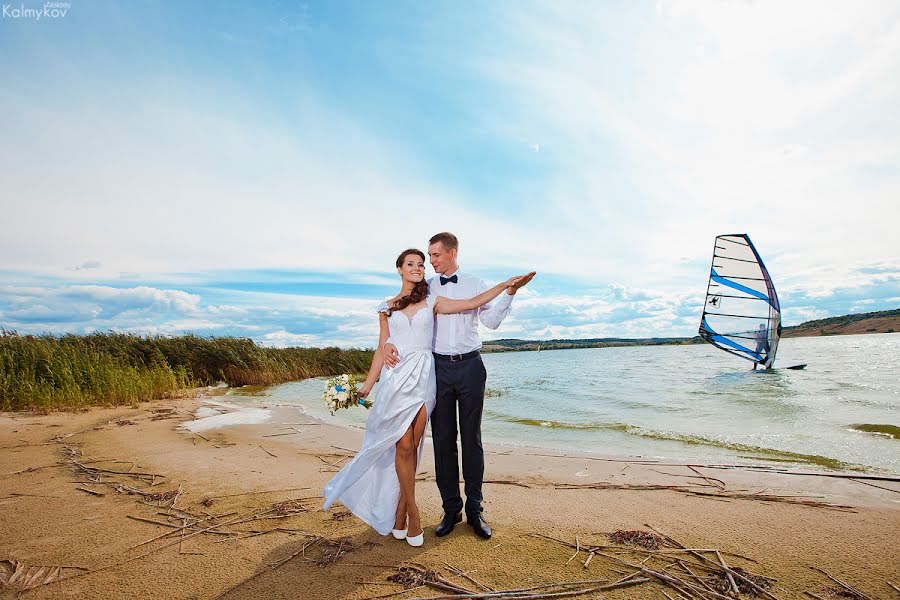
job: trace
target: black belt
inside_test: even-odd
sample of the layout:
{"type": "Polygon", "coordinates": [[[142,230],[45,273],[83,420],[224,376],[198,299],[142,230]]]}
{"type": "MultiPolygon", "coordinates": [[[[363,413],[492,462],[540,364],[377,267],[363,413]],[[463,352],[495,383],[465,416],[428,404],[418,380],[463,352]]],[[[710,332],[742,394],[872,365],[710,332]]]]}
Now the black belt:
{"type": "Polygon", "coordinates": [[[435,359],[445,361],[453,362],[457,362],[464,361],[479,355],[479,350],[476,350],[463,354],[446,355],[435,353],[433,353],[435,359]]]}

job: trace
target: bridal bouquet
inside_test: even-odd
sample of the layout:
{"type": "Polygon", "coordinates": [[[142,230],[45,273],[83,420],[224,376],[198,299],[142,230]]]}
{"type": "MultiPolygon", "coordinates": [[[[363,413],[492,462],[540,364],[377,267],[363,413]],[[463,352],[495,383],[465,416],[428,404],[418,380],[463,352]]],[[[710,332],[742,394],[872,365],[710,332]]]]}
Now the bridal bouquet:
{"type": "Polygon", "coordinates": [[[323,394],[323,400],[333,416],[338,409],[347,408],[354,405],[361,405],[368,409],[373,405],[370,400],[359,398],[357,381],[353,375],[344,374],[328,379],[326,382],[323,394]]]}

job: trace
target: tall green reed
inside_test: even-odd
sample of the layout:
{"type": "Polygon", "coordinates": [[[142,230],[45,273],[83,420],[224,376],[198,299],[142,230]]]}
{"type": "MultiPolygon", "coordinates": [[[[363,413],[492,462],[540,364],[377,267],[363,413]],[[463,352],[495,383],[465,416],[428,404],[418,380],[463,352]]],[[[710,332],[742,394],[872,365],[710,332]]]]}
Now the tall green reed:
{"type": "Polygon", "coordinates": [[[113,333],[98,333],[87,335],[42,336],[22,335],[3,329],[0,333],[0,410],[71,408],[100,404],[107,405],[133,404],[151,399],[178,397],[192,388],[224,382],[231,386],[271,384],[314,377],[367,371],[372,353],[366,350],[329,348],[265,348],[246,338],[182,336],[168,337],[113,333]]]}

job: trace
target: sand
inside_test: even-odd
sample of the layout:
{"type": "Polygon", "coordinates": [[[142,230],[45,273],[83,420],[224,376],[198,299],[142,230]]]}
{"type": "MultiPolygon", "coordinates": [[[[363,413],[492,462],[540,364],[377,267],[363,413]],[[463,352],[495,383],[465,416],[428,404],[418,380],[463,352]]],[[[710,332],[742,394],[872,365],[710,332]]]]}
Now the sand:
{"type": "MultiPolygon", "coordinates": [[[[322,512],[321,488],[361,441],[362,431],[316,422],[289,407],[272,407],[265,421],[243,424],[240,415],[228,415],[212,428],[194,424],[195,434],[181,426],[205,406],[207,416],[221,399],[201,398],[47,415],[12,413],[0,414],[0,561],[17,561],[26,567],[63,565],[63,580],[24,591],[24,598],[371,598],[399,592],[404,588],[387,580],[401,565],[413,563],[432,569],[454,584],[477,590],[475,581],[498,590],[530,587],[557,582],[604,579],[613,582],[635,571],[607,557],[579,552],[564,544],[609,545],[608,532],[656,528],[690,548],[717,548],[729,564],[778,580],[770,591],[777,598],[807,598],[806,590],[827,598],[831,582],[817,567],[875,598],[898,598],[887,582],[900,586],[900,482],[776,474],[767,469],[689,467],[629,457],[578,456],[531,448],[486,447],[485,516],[495,530],[491,540],[481,540],[462,522],[448,537],[435,538],[433,530],[442,515],[429,444],[418,477],[417,494],[425,527],[425,545],[419,549],[378,534],[338,505],[322,512]],[[848,507],[841,508],[724,497],[736,493],[804,496],[806,500],[848,507]],[[110,471],[154,474],[141,477],[102,472],[89,477],[74,463],[110,471]],[[190,524],[191,514],[207,520],[184,532],[161,524],[190,524]],[[584,486],[631,486],[627,489],[595,489],[584,486]],[[269,518],[231,524],[256,514],[269,518]],[[681,486],[683,490],[651,489],[647,486],[681,486]],[[174,535],[142,544],[171,530],[174,535]],[[224,536],[214,531],[244,532],[224,536]],[[689,489],[715,495],[692,495],[689,489]],[[454,575],[451,566],[469,575],[454,575]]],[[[654,581],[582,597],[646,598],[678,597],[674,589],[654,581]]],[[[422,586],[390,598],[432,597],[446,593],[422,586]]],[[[22,584],[0,585],[0,597],[13,597],[22,584]]],[[[645,565],[658,570],[675,561],[654,557],[645,565]]],[[[633,564],[649,555],[613,552],[633,564]]],[[[9,564],[0,562],[0,582],[9,564]]]]}

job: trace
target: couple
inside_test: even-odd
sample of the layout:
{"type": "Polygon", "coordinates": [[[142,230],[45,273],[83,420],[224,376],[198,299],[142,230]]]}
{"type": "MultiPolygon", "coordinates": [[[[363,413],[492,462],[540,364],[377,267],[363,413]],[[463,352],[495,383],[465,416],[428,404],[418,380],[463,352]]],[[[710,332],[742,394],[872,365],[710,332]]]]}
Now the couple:
{"type": "Polygon", "coordinates": [[[467,521],[479,537],[490,538],[491,530],[481,513],[484,462],[480,431],[486,374],[479,352],[478,321],[495,330],[508,314],[513,295],[533,278],[535,272],[512,278],[487,290],[484,281],[459,271],[457,263],[458,241],[455,235],[445,232],[432,236],[428,250],[430,261],[438,277],[425,281],[425,255],[417,249],[404,250],[395,263],[403,285],[397,296],[379,306],[380,339],[365,383],[358,393],[364,399],[377,381],[381,381],[377,399],[367,421],[365,435],[360,452],[324,487],[325,509],[337,500],[383,535],[392,534],[414,546],[421,546],[425,538],[415,497],[415,472],[422,453],[422,440],[427,421],[431,419],[437,481],[445,515],[435,531],[438,536],[449,534],[460,519],[463,506],[459,488],[457,406],[461,433],[467,521]],[[498,296],[502,298],[492,305],[487,304],[498,296]]]}

